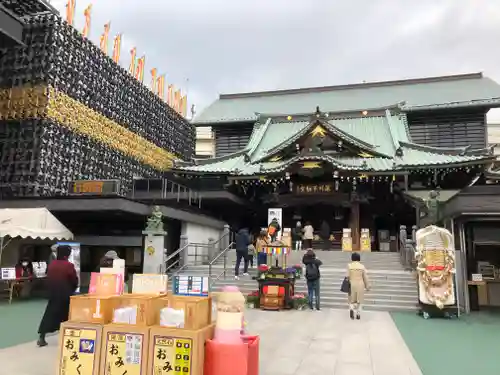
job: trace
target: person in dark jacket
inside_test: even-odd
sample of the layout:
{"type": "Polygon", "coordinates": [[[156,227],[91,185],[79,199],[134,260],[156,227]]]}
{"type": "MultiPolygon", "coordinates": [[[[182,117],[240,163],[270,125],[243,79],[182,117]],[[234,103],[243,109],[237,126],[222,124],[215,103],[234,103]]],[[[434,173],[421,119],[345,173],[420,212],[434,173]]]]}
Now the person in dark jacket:
{"type": "Polygon", "coordinates": [[[48,302],[38,330],[39,336],[37,343],[38,347],[46,346],[47,344],[45,337],[47,333],[58,331],[61,323],[68,320],[69,314],[70,297],[73,295],[78,285],[78,279],[74,265],[68,261],[71,251],[71,246],[58,246],[57,253],[57,259],[52,261],[48,267],[47,274],[47,287],[49,295],[48,302]]]}
{"type": "Polygon", "coordinates": [[[316,310],[320,310],[320,271],[319,269],[322,264],[321,260],[317,259],[315,254],[313,250],[309,249],[303,257],[302,261],[306,268],[305,277],[307,281],[308,297],[309,308],[313,311],[313,299],[315,299],[315,306],[316,310]]]}
{"type": "Polygon", "coordinates": [[[242,259],[244,263],[244,275],[248,275],[248,247],[251,243],[250,235],[248,229],[243,228],[238,231],[236,235],[235,243],[236,249],[236,256],[235,275],[235,279],[239,279],[239,270],[242,259]]]}
{"type": "Polygon", "coordinates": [[[113,261],[117,259],[120,259],[116,251],[112,250],[110,250],[105,253],[105,254],[101,259],[99,263],[99,268],[97,271],[98,273],[100,268],[112,268],[113,266],[113,261]]]}
{"type": "Polygon", "coordinates": [[[303,229],[300,221],[296,222],[296,226],[292,231],[292,240],[294,248],[297,251],[302,249],[303,229]]]}

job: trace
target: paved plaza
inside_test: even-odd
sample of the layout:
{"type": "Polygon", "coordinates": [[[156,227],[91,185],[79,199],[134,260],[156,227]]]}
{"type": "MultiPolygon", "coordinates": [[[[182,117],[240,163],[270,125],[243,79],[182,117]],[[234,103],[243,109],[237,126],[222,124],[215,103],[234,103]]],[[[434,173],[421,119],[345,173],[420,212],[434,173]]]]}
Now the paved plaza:
{"type": "MultiPolygon", "coordinates": [[[[425,320],[413,313],[365,312],[361,321],[350,321],[346,310],[325,310],[319,311],[288,311],[278,312],[254,310],[247,310],[248,329],[250,333],[259,334],[261,338],[260,351],[260,375],[306,375],[311,374],[354,375],[440,375],[447,373],[458,375],[469,375],[473,373],[489,375],[498,373],[497,355],[500,351],[498,336],[500,329],[500,313],[477,313],[454,320],[433,319],[425,320]],[[442,363],[447,358],[447,365],[442,363]]],[[[56,375],[57,355],[57,335],[48,338],[49,347],[37,348],[35,344],[37,327],[45,305],[45,301],[17,302],[11,305],[0,305],[0,360],[2,364],[0,375],[56,375]]]]}
{"type": "MultiPolygon", "coordinates": [[[[372,312],[365,313],[361,321],[351,321],[346,311],[336,310],[326,310],[318,312],[302,311],[276,312],[268,312],[257,310],[250,310],[247,314],[249,332],[260,334],[261,340],[260,375],[291,375],[295,374],[306,375],[328,374],[337,375],[420,375],[420,371],[388,313],[372,312]]],[[[57,349],[57,336],[48,338],[49,346],[44,348],[36,348],[35,341],[0,350],[0,363],[2,363],[1,374],[32,375],[56,375],[57,349]]]]}

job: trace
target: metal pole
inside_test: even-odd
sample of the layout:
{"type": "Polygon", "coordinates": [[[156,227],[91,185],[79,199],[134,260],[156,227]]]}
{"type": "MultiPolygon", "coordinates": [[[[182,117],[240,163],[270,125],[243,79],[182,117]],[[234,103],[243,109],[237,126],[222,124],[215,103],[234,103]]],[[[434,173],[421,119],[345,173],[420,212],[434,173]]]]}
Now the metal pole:
{"type": "Polygon", "coordinates": [[[1,260],[3,252],[4,242],[4,235],[0,233],[0,268],[1,266],[1,260]]]}

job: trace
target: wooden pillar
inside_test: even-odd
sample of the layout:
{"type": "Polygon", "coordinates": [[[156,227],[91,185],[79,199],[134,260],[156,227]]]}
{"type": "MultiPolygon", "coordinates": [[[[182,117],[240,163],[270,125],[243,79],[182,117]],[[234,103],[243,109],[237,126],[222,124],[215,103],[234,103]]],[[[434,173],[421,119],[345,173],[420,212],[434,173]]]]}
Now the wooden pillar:
{"type": "Polygon", "coordinates": [[[352,251],[360,251],[360,204],[358,199],[353,199],[351,202],[350,224],[352,239],[352,251]]]}

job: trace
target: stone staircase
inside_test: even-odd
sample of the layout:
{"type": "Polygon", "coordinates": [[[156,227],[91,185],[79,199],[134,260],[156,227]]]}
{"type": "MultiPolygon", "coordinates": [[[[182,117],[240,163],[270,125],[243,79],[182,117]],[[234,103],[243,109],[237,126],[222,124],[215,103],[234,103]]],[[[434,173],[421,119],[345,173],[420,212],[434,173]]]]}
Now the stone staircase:
{"type": "MultiPolygon", "coordinates": [[[[369,253],[361,253],[362,261],[367,268],[372,290],[366,293],[364,308],[368,310],[391,311],[409,311],[416,310],[418,298],[415,277],[409,272],[405,271],[401,265],[398,253],[390,253],[373,252],[369,253]]],[[[347,308],[347,296],[340,291],[340,286],[346,272],[346,265],[350,260],[350,253],[338,251],[316,251],[317,257],[322,260],[323,264],[321,268],[321,305],[325,308],[347,308]]],[[[226,277],[222,276],[214,282],[213,289],[218,290],[226,285],[237,285],[243,293],[247,294],[257,289],[257,282],[251,278],[257,274],[256,269],[249,269],[250,276],[240,276],[239,280],[234,279],[235,252],[231,251],[227,254],[226,267],[226,277]]],[[[180,273],[195,275],[208,275],[209,270],[207,265],[185,267],[180,273]]],[[[304,252],[292,252],[288,260],[288,265],[301,264],[302,257],[304,252]]],[[[220,275],[224,270],[222,257],[212,268],[212,277],[220,275]]],[[[306,279],[302,278],[296,282],[296,293],[307,293],[306,279]]]]}

